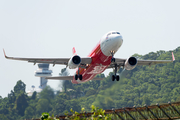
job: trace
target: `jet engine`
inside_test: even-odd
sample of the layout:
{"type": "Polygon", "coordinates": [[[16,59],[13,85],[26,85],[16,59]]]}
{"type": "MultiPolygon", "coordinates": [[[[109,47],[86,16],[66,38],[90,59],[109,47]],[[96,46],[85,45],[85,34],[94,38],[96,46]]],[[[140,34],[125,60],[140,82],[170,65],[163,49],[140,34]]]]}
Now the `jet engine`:
{"type": "Polygon", "coordinates": [[[76,55],[72,57],[71,58],[68,62],[69,69],[73,69],[77,68],[80,64],[81,62],[81,58],[77,55],[76,55]]]}
{"type": "Polygon", "coordinates": [[[135,68],[137,64],[137,59],[135,57],[131,57],[126,60],[124,68],[127,70],[131,70],[135,68]]]}

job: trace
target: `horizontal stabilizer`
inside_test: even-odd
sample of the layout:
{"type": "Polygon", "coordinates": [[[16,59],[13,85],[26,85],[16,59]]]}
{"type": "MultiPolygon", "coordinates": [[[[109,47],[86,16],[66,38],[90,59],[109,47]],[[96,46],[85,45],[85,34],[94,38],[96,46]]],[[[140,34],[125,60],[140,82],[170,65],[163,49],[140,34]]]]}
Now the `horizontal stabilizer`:
{"type": "Polygon", "coordinates": [[[54,77],[46,77],[46,79],[50,79],[59,80],[73,80],[73,76],[56,76],[54,77]]]}
{"type": "Polygon", "coordinates": [[[96,77],[91,80],[103,80],[105,78],[100,78],[96,77]]]}
{"type": "MultiPolygon", "coordinates": [[[[73,80],[73,76],[56,76],[54,77],[47,77],[44,79],[48,79],[59,80],[73,80]]],[[[91,80],[103,80],[105,78],[98,78],[96,77],[91,80]]]]}

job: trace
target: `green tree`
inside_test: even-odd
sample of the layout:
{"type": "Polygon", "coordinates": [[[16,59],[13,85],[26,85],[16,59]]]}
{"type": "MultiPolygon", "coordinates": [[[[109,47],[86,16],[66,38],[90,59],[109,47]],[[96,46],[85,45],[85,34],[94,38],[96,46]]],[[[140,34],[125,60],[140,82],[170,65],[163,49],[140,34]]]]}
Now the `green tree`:
{"type": "Polygon", "coordinates": [[[8,120],[7,116],[3,114],[0,114],[0,120],[8,120]]]}
{"type": "Polygon", "coordinates": [[[51,103],[52,102],[55,95],[54,94],[54,90],[49,86],[47,86],[44,90],[39,93],[39,98],[42,99],[46,99],[51,103]]]}
{"type": "Polygon", "coordinates": [[[38,92],[34,91],[31,97],[31,99],[35,100],[36,98],[37,93],[38,92]]]}
{"type": "Polygon", "coordinates": [[[24,112],[27,106],[28,106],[27,97],[25,94],[22,93],[18,95],[15,102],[15,109],[17,110],[19,115],[23,116],[24,114],[24,112]]]}
{"type": "Polygon", "coordinates": [[[49,103],[48,99],[42,99],[44,98],[40,99],[39,99],[36,106],[36,111],[39,115],[40,114],[44,112],[48,112],[51,111],[52,108],[50,102],[49,103]]]}
{"type": "Polygon", "coordinates": [[[9,103],[14,103],[16,99],[15,93],[11,90],[11,92],[12,93],[8,94],[8,97],[9,103]]]}
{"type": "Polygon", "coordinates": [[[27,119],[32,119],[33,117],[34,115],[35,117],[35,113],[36,111],[30,106],[28,106],[25,111],[24,114],[24,118],[27,119]]]}
{"type": "Polygon", "coordinates": [[[18,81],[17,82],[14,88],[14,93],[17,95],[21,93],[22,91],[23,95],[25,93],[26,85],[20,80],[18,81]]]}
{"type": "Polygon", "coordinates": [[[69,97],[67,94],[63,93],[59,93],[56,97],[54,101],[52,113],[56,115],[60,115],[61,114],[66,110],[66,106],[70,106],[68,104],[70,103],[68,102],[70,98],[69,97]]]}

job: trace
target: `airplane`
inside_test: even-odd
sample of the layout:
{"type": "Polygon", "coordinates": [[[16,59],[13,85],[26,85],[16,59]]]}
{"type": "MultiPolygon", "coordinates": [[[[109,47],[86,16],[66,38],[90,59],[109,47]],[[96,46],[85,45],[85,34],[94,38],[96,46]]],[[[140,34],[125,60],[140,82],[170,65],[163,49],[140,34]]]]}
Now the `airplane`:
{"type": "Polygon", "coordinates": [[[112,76],[112,81],[119,81],[120,77],[121,76],[117,75],[117,70],[121,67],[122,67],[127,70],[131,70],[140,65],[149,65],[149,66],[157,64],[168,63],[172,62],[176,59],[175,58],[172,51],[172,60],[137,60],[137,58],[133,57],[133,56],[126,59],[119,58],[115,58],[114,55],[119,49],[121,46],[123,42],[123,38],[119,31],[110,31],[103,36],[95,47],[90,53],[87,57],[80,57],[76,52],[75,48],[73,46],[72,52],[73,54],[71,58],[26,58],[10,57],[6,56],[4,49],[3,48],[5,58],[15,60],[27,61],[35,64],[38,63],[44,63],[53,64],[53,66],[57,64],[66,65],[66,67],[69,67],[69,69],[76,69],[75,75],[71,76],[62,76],[46,77],[46,79],[65,80],[71,80],[72,83],[75,84],[86,82],[90,80],[101,80],[104,78],[99,78],[95,77],[96,75],[101,73],[107,69],[109,68],[113,68],[114,69],[114,73],[112,76]]]}

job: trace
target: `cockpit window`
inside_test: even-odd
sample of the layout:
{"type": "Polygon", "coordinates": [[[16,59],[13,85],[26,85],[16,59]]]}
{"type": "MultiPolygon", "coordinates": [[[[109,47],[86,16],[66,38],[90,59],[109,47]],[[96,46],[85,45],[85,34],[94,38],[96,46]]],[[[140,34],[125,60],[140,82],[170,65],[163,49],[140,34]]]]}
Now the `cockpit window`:
{"type": "Polygon", "coordinates": [[[108,33],[107,36],[111,35],[111,33],[108,33]]]}
{"type": "Polygon", "coordinates": [[[118,32],[111,32],[113,33],[108,33],[107,36],[108,36],[112,34],[121,34],[118,32]]]}

